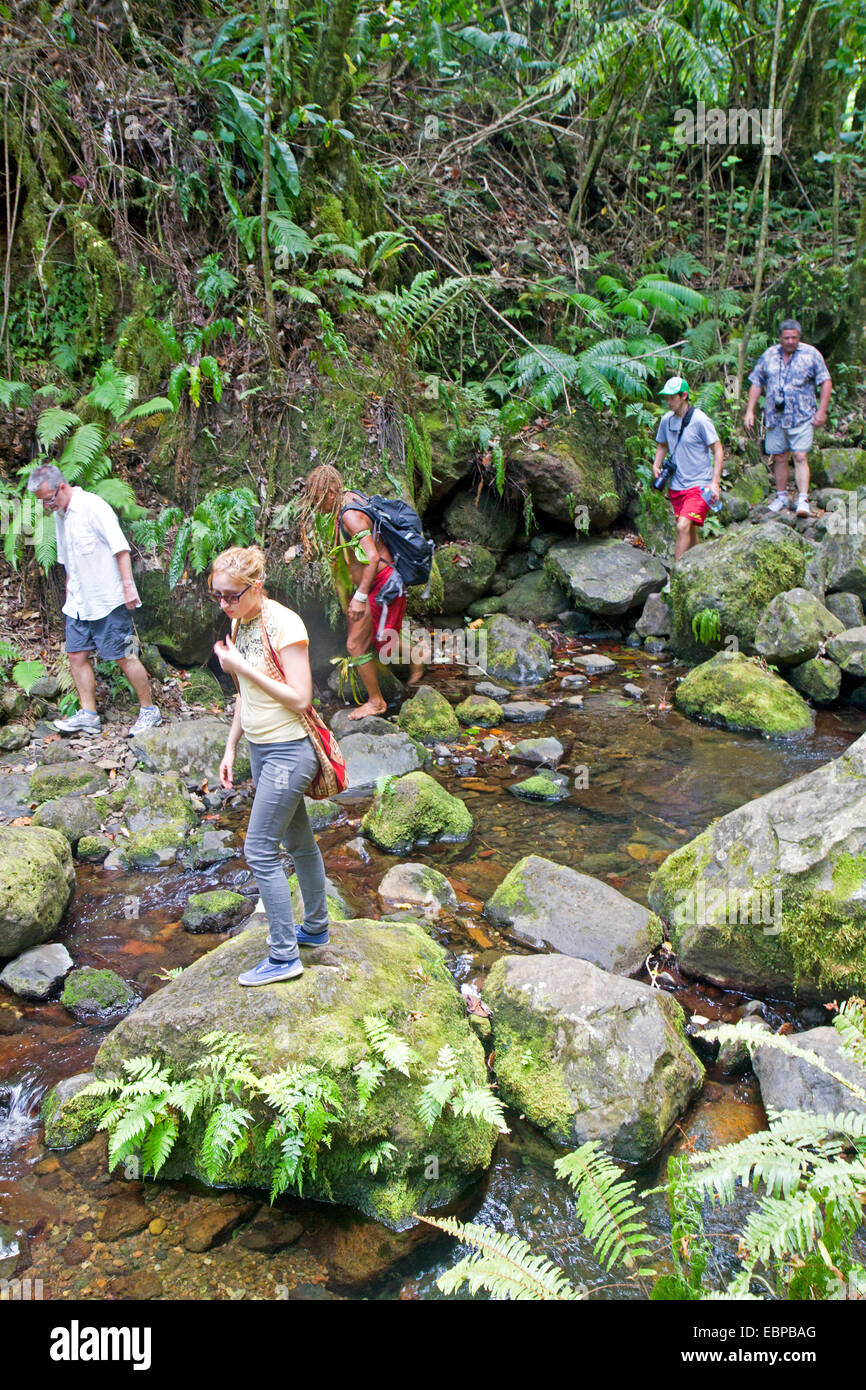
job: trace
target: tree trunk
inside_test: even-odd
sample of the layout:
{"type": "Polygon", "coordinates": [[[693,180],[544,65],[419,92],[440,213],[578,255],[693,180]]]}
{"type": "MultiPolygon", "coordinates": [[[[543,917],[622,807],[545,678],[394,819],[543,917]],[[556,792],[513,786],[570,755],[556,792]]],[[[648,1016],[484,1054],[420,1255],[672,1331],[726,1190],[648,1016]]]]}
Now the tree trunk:
{"type": "Polygon", "coordinates": [[[347,74],[346,61],[347,46],[359,5],[357,0],[333,0],[327,7],[327,27],[323,33],[311,80],[311,97],[326,118],[332,120],[339,117],[344,80],[347,74]]]}
{"type": "Polygon", "coordinates": [[[273,90],[272,58],[268,25],[268,0],[259,0],[259,13],[263,36],[264,70],[265,88],[264,92],[262,182],[260,208],[260,242],[265,305],[265,315],[268,327],[267,345],[270,369],[275,372],[280,369],[273,290],[271,260],[268,238],[268,221],[271,165],[271,137],[273,90]]]}
{"type": "Polygon", "coordinates": [[[863,197],[854,246],[854,252],[848,276],[847,333],[839,356],[850,365],[866,366],[866,196],[863,197]]]}
{"type": "Polygon", "coordinates": [[[789,129],[786,133],[786,146],[796,153],[802,165],[807,165],[824,143],[825,135],[829,135],[831,119],[828,107],[832,105],[836,83],[843,79],[841,74],[827,71],[824,66],[834,55],[838,34],[831,29],[826,10],[815,9],[811,37],[811,52],[806,53],[789,121],[789,129]]]}

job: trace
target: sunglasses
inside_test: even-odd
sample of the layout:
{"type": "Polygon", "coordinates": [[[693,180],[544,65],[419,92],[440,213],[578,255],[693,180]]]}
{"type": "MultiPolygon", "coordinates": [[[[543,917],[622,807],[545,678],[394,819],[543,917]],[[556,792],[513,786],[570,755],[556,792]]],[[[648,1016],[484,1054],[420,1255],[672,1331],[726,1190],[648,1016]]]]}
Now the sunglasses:
{"type": "Polygon", "coordinates": [[[218,591],[212,588],[208,589],[209,596],[213,601],[230,605],[234,604],[240,600],[243,596],[252,586],[252,581],[239,591],[218,591]]]}

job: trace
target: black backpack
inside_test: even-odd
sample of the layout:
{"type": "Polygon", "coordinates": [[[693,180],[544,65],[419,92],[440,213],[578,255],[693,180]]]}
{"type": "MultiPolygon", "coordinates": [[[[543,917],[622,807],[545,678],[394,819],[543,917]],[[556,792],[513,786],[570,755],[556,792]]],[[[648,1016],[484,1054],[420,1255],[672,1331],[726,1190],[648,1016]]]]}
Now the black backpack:
{"type": "Polygon", "coordinates": [[[424,537],[419,516],[412,507],[402,500],[387,499],[379,495],[367,496],[356,492],[358,500],[342,508],[339,515],[339,524],[347,510],[361,511],[370,518],[373,538],[381,537],[391,552],[396,570],[405,587],[429,583],[435,542],[424,537]]]}

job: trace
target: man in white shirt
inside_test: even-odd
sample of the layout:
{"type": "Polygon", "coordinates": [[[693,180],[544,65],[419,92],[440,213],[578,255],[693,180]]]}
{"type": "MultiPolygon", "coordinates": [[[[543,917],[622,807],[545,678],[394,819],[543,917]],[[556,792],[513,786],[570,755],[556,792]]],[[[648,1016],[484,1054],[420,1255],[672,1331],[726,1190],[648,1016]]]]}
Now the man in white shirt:
{"type": "Polygon", "coordinates": [[[61,733],[100,734],[102,722],[96,710],[95,675],[88,655],[94,651],[100,660],[115,661],[132,686],[142,706],[138,718],[129,732],[133,736],[162,723],[158,708],[152,704],[148,675],[137,655],[138,645],[132,622],[132,611],[141,604],[132,575],[130,549],[113,509],[101,497],[70,484],[56,465],[41,465],[28,478],[28,488],[54,517],[58,560],[66,569],[66,598],[62,610],[66,618],[66,649],[81,709],[70,718],[53,722],[61,733]]]}

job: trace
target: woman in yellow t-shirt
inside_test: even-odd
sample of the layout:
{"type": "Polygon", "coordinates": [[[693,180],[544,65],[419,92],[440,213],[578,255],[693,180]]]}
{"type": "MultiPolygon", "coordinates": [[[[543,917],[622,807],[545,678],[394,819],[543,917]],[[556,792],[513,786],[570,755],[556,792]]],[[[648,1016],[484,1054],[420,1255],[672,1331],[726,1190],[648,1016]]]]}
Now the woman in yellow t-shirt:
{"type": "Polygon", "coordinates": [[[300,715],[311,704],[312,682],[306,629],[298,614],[268,599],[263,590],[264,556],[260,547],[232,547],[218,556],[212,566],[210,593],[232,619],[232,634],[213,648],[223,670],[233,674],[239,693],[220,771],[221,786],[231,789],[236,749],[242,733],[247,736],[255,795],[245,839],[245,858],[256,876],[269,926],[269,955],[255,967],[239,976],[239,984],[253,986],[293,979],[303,974],[298,945],[321,945],[329,941],[324,865],[308,820],[304,798],[320,768],[317,755],[300,715]],[[304,925],[295,928],[289,886],[279,855],[283,843],[292,856],[304,904],[304,925]]]}

